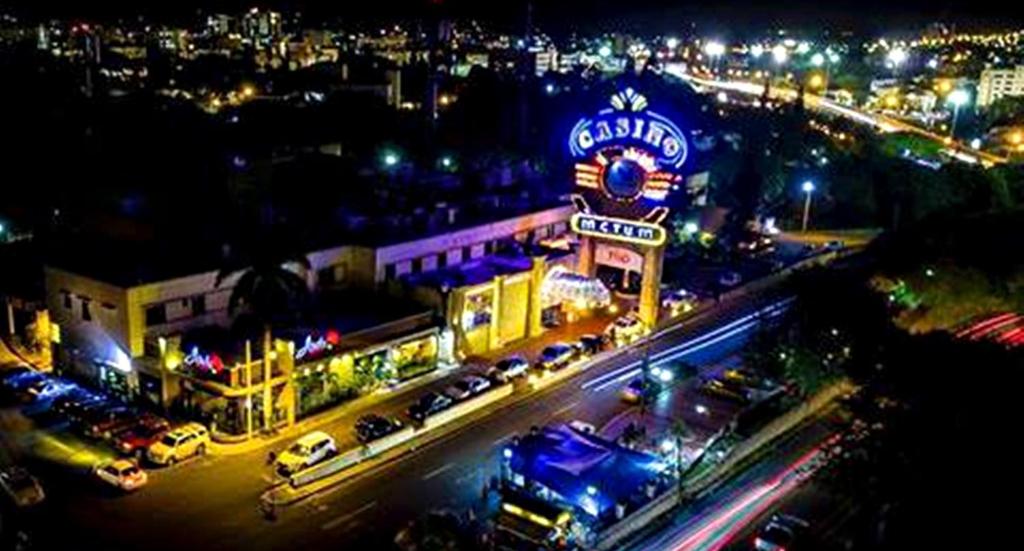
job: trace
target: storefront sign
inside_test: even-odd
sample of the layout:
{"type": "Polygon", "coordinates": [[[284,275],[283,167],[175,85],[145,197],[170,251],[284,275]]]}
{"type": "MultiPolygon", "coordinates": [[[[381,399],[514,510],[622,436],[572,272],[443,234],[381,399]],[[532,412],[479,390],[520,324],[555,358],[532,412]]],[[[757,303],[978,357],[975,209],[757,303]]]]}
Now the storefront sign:
{"type": "Polygon", "coordinates": [[[629,249],[602,244],[598,244],[595,249],[595,263],[603,265],[617,268],[638,273],[642,272],[643,266],[643,256],[629,249]]]}
{"type": "Polygon", "coordinates": [[[330,348],[330,345],[325,337],[320,337],[315,340],[311,336],[307,336],[305,340],[304,345],[295,352],[294,357],[297,360],[301,360],[307,357],[315,357],[321,354],[330,348]]]}
{"type": "Polygon", "coordinates": [[[190,353],[183,360],[184,365],[191,368],[198,368],[217,373],[223,369],[223,363],[220,357],[216,354],[204,355],[200,354],[198,347],[193,347],[190,353]]]}
{"type": "Polygon", "coordinates": [[[665,243],[667,236],[666,230],[660,225],[581,213],[576,213],[571,219],[572,229],[579,234],[635,244],[655,247],[665,243]]]}

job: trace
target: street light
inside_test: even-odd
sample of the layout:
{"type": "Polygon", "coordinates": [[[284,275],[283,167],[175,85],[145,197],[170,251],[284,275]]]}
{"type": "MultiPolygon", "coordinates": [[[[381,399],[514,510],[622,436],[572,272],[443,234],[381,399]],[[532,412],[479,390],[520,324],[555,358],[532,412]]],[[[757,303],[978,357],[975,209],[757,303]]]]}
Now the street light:
{"type": "Polygon", "coordinates": [[[666,41],[666,46],[671,50],[676,50],[679,45],[679,39],[674,37],[669,37],[666,41]]]}
{"type": "Polygon", "coordinates": [[[756,59],[760,58],[765,52],[765,48],[760,44],[756,44],[751,46],[749,50],[751,56],[756,59]]]}
{"type": "Polygon", "coordinates": [[[773,47],[772,52],[773,59],[776,64],[780,65],[784,64],[787,60],[789,56],[787,48],[784,45],[780,44],[773,47]]]}
{"type": "Polygon", "coordinates": [[[808,226],[811,201],[811,197],[816,188],[815,184],[812,181],[808,180],[802,183],[801,189],[805,194],[805,201],[802,222],[802,231],[806,233],[808,226]]]}
{"type": "Polygon", "coordinates": [[[901,65],[906,62],[909,56],[906,50],[897,47],[889,51],[887,57],[888,61],[893,65],[894,72],[898,72],[901,65]]]}
{"type": "Polygon", "coordinates": [[[958,89],[951,92],[947,98],[947,102],[955,107],[952,121],[950,127],[950,138],[954,138],[959,111],[961,107],[970,101],[970,96],[968,92],[962,89],[958,89]]]}
{"type": "Polygon", "coordinates": [[[611,56],[612,52],[611,48],[607,45],[604,45],[599,48],[598,53],[602,58],[606,58],[610,56],[611,56]]]}
{"type": "Polygon", "coordinates": [[[393,167],[398,164],[399,158],[397,154],[393,152],[386,152],[383,157],[383,161],[386,167],[393,167]]]}
{"type": "Polygon", "coordinates": [[[717,69],[718,59],[727,52],[724,44],[716,41],[710,41],[705,46],[704,51],[712,59],[712,71],[716,73],[717,69]]]}
{"type": "Polygon", "coordinates": [[[826,60],[825,55],[819,52],[814,54],[811,58],[811,62],[814,66],[818,67],[822,67],[825,63],[826,60]]]}

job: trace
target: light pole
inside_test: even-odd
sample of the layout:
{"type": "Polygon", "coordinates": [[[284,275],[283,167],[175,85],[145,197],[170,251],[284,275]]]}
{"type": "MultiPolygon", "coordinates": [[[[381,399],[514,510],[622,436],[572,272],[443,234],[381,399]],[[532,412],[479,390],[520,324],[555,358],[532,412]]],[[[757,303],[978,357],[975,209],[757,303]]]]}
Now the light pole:
{"type": "Polygon", "coordinates": [[[812,194],[815,190],[815,185],[812,181],[808,180],[802,184],[801,189],[805,194],[805,198],[802,221],[802,232],[806,233],[808,226],[812,194]]]}
{"type": "Polygon", "coordinates": [[[962,105],[964,105],[969,102],[970,98],[969,94],[965,90],[959,89],[951,92],[947,98],[947,102],[954,106],[954,112],[950,127],[950,132],[949,136],[951,139],[955,137],[955,128],[957,123],[959,111],[962,105]]]}
{"type": "Polygon", "coordinates": [[[894,75],[898,75],[900,67],[907,61],[909,54],[902,48],[897,47],[889,51],[886,57],[893,67],[894,75]]]}
{"type": "Polygon", "coordinates": [[[718,61],[726,51],[725,45],[716,41],[711,41],[706,44],[704,50],[711,60],[712,61],[711,65],[712,73],[717,75],[718,69],[718,61]]]}

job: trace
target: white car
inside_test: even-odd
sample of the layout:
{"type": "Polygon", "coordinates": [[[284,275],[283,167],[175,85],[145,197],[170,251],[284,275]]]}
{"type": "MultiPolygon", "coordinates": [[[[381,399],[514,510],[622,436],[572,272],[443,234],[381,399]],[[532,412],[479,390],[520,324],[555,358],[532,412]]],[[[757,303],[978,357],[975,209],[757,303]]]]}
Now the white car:
{"type": "Polygon", "coordinates": [[[276,466],[277,471],[284,476],[289,476],[294,473],[314,465],[336,454],[337,448],[334,439],[329,435],[321,431],[315,431],[300,438],[291,446],[277,457],[276,466]]]}
{"type": "Polygon", "coordinates": [[[521,356],[511,356],[497,362],[489,371],[489,375],[499,382],[506,382],[514,378],[527,375],[530,367],[529,362],[521,356]]]}
{"type": "Polygon", "coordinates": [[[23,468],[11,466],[0,471],[0,485],[18,507],[29,507],[45,500],[45,493],[37,480],[23,468]]]}
{"type": "Polygon", "coordinates": [[[475,375],[469,375],[456,382],[445,390],[445,393],[454,400],[463,400],[478,394],[490,388],[491,382],[485,378],[475,375]]]}
{"type": "Polygon", "coordinates": [[[147,458],[154,463],[160,465],[166,465],[175,463],[193,456],[200,456],[205,454],[210,441],[209,434],[205,427],[197,423],[188,423],[167,433],[159,440],[150,446],[147,453],[147,458]]]}
{"type": "Polygon", "coordinates": [[[606,328],[606,333],[610,338],[618,343],[632,343],[644,335],[646,329],[642,321],[637,317],[633,315],[626,315],[617,319],[606,328]]]}
{"type": "Polygon", "coordinates": [[[698,301],[696,295],[684,289],[678,289],[666,295],[662,300],[662,307],[670,311],[673,315],[681,313],[687,313],[695,309],[698,301]]]}
{"type": "Polygon", "coordinates": [[[148,479],[147,475],[135,462],[125,459],[120,459],[112,462],[99,465],[95,468],[94,472],[98,479],[106,483],[125,491],[133,491],[145,485],[148,479]]]}

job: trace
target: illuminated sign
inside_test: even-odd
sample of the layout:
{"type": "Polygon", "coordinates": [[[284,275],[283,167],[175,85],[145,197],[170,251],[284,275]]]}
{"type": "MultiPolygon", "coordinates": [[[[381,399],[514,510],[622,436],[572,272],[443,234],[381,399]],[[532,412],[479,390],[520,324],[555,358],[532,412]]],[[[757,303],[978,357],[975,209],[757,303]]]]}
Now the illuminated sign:
{"type": "Polygon", "coordinates": [[[197,367],[211,372],[218,373],[224,368],[223,363],[220,357],[216,354],[204,355],[200,354],[198,347],[193,347],[190,353],[183,360],[184,365],[195,368],[197,367]]]}
{"type": "MultiPolygon", "coordinates": [[[[649,109],[647,99],[630,87],[610,97],[610,106],[577,122],[569,137],[569,148],[576,161],[574,167],[577,192],[572,198],[580,214],[613,221],[600,227],[610,228],[600,236],[637,244],[659,244],[665,241],[665,231],[658,226],[670,212],[665,203],[670,194],[681,187],[681,170],[688,158],[688,136],[671,120],[649,109]]],[[[600,231],[588,226],[581,233],[600,231]]]]}
{"type": "Polygon", "coordinates": [[[312,335],[307,335],[304,342],[303,346],[297,349],[293,356],[295,360],[311,359],[319,356],[328,351],[332,350],[340,341],[340,334],[334,330],[328,330],[324,335],[314,339],[312,335]]]}
{"type": "Polygon", "coordinates": [[[649,153],[660,169],[669,171],[681,168],[685,162],[688,154],[687,140],[681,129],[669,119],[655,112],[646,109],[647,101],[643,95],[636,93],[631,87],[611,97],[612,107],[602,110],[594,117],[582,118],[575,126],[570,135],[569,148],[575,158],[590,158],[598,151],[608,146],[633,147],[649,153]]]}
{"type": "Polygon", "coordinates": [[[572,229],[579,234],[646,246],[659,246],[665,243],[667,236],[666,229],[657,224],[594,215],[583,213],[576,213],[571,219],[572,229]]]}
{"type": "Polygon", "coordinates": [[[294,358],[298,360],[304,359],[308,356],[316,356],[331,348],[325,337],[320,337],[315,340],[311,336],[307,336],[303,346],[295,351],[294,358]]]}

